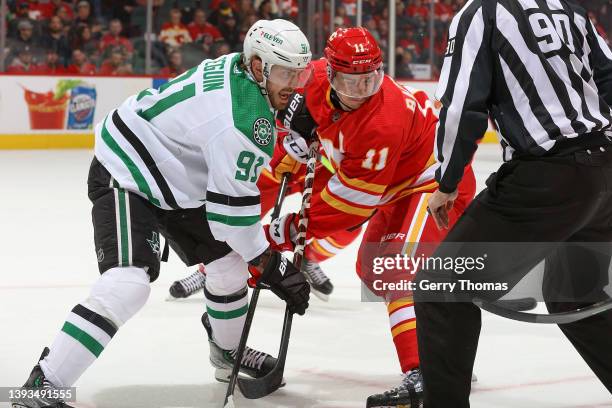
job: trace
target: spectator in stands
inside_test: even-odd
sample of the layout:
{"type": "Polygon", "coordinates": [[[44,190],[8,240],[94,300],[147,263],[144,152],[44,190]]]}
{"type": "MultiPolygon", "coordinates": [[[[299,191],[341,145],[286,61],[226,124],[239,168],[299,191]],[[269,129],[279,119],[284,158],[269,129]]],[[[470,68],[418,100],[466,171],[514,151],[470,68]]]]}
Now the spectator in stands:
{"type": "Polygon", "coordinates": [[[75,17],[74,13],[71,8],[67,9],[63,7],[60,7],[55,9],[55,15],[59,17],[63,24],[65,33],[69,38],[71,29],[72,23],[75,17]],[[69,14],[68,10],[71,10],[69,14]]]}
{"type": "Polygon", "coordinates": [[[235,12],[238,21],[242,22],[248,17],[246,16],[257,14],[257,12],[255,8],[252,0],[240,0],[237,10],[235,12]]]}
{"type": "Polygon", "coordinates": [[[91,30],[92,34],[95,38],[99,38],[102,27],[98,20],[93,16],[91,9],[91,4],[86,0],[80,0],[77,4],[76,12],[76,16],[72,24],[73,33],[80,24],[85,24],[89,26],[91,30]]]}
{"type": "Polygon", "coordinates": [[[240,33],[235,16],[232,14],[225,16],[220,19],[219,29],[226,43],[228,43],[230,47],[230,50],[237,50],[241,46],[240,39],[240,33]]]}
{"type": "Polygon", "coordinates": [[[414,78],[411,68],[412,58],[412,54],[403,49],[401,46],[396,48],[396,77],[402,79],[408,80],[414,78]]]}
{"type": "Polygon", "coordinates": [[[8,44],[9,48],[9,53],[7,59],[9,61],[11,61],[19,55],[17,54],[25,48],[23,47],[27,47],[34,54],[37,43],[36,39],[33,32],[34,28],[33,24],[28,20],[21,20],[18,25],[18,33],[16,38],[10,40],[8,44]]]}
{"type": "Polygon", "coordinates": [[[453,0],[443,0],[435,3],[434,10],[436,19],[443,23],[449,23],[453,16],[455,12],[453,8],[453,0]]]}
{"type": "Polygon", "coordinates": [[[381,40],[381,37],[378,31],[378,25],[375,19],[371,17],[366,18],[368,19],[364,19],[364,25],[376,40],[378,44],[381,40]]]}
{"type": "Polygon", "coordinates": [[[188,26],[188,28],[192,41],[202,41],[203,37],[210,36],[214,42],[215,41],[222,38],[222,34],[216,27],[206,21],[206,12],[202,9],[196,9],[194,13],[194,20],[188,26]]]}
{"type": "Polygon", "coordinates": [[[246,16],[244,20],[241,20],[241,22],[239,30],[240,32],[246,34],[251,26],[260,19],[259,18],[256,14],[250,14],[246,16]]]}
{"type": "Polygon", "coordinates": [[[182,12],[177,8],[172,8],[170,11],[169,21],[163,24],[159,37],[159,40],[168,47],[173,48],[177,48],[184,44],[192,41],[188,28],[181,22],[182,12]]]}
{"type": "Polygon", "coordinates": [[[174,77],[179,75],[186,71],[183,65],[183,61],[182,54],[180,50],[175,50],[170,52],[168,59],[168,65],[160,70],[159,75],[169,77],[174,77]]]}
{"type": "Polygon", "coordinates": [[[126,56],[125,56],[121,47],[113,48],[110,54],[110,57],[103,62],[98,72],[101,75],[129,75],[133,73],[133,69],[131,64],[126,61],[126,56]]]}
{"type": "Polygon", "coordinates": [[[31,47],[26,45],[19,48],[16,52],[16,57],[12,61],[7,70],[8,73],[14,73],[18,74],[25,73],[36,73],[36,66],[34,62],[34,57],[32,52],[31,47]]]}
{"type": "Polygon", "coordinates": [[[61,64],[65,64],[70,57],[70,48],[65,34],[64,33],[64,27],[61,19],[57,16],[52,16],[49,20],[46,28],[41,38],[40,43],[41,47],[46,50],[54,50],[59,56],[61,64]]]}
{"type": "Polygon", "coordinates": [[[90,27],[84,24],[82,24],[77,27],[71,42],[71,48],[80,50],[87,56],[90,61],[97,61],[99,57],[100,53],[99,48],[99,42],[93,38],[90,27]]]}
{"type": "Polygon", "coordinates": [[[214,8],[211,5],[212,12],[209,17],[208,21],[212,24],[218,27],[220,25],[221,19],[230,15],[232,15],[238,10],[234,1],[234,6],[232,6],[232,2],[227,1],[223,1],[218,3],[218,7],[214,8]]]}
{"type": "Polygon", "coordinates": [[[364,0],[362,6],[362,12],[364,16],[373,17],[373,18],[377,16],[381,15],[384,7],[384,3],[388,3],[387,2],[376,0],[364,0]]]}
{"type": "Polygon", "coordinates": [[[281,18],[288,19],[293,21],[297,20],[298,16],[299,5],[297,0],[279,0],[279,6],[278,4],[279,12],[279,17],[281,18]]]}
{"type": "Polygon", "coordinates": [[[109,24],[109,32],[104,35],[101,40],[99,45],[101,54],[105,55],[108,48],[122,47],[130,59],[133,52],[133,46],[129,39],[122,35],[123,27],[121,21],[118,19],[112,19],[109,24]]]}
{"type": "Polygon", "coordinates": [[[217,10],[225,7],[229,7],[234,11],[238,11],[239,7],[238,6],[238,0],[211,0],[209,7],[212,10],[217,10]]]}
{"type": "Polygon", "coordinates": [[[44,62],[36,66],[36,71],[39,73],[49,74],[51,75],[66,74],[66,68],[64,64],[60,59],[60,55],[55,49],[51,48],[46,51],[46,58],[44,62]]]}
{"type": "Polygon", "coordinates": [[[420,16],[426,19],[429,17],[429,8],[427,7],[423,4],[422,0],[412,0],[410,5],[407,7],[406,11],[408,15],[408,16],[413,17],[420,16]]]}
{"type": "Polygon", "coordinates": [[[52,5],[49,2],[41,3],[37,0],[28,0],[26,2],[28,6],[28,14],[30,18],[37,21],[49,19],[53,13],[52,5]]]}
{"type": "Polygon", "coordinates": [[[336,7],[336,9],[334,21],[334,30],[337,28],[344,27],[348,27],[352,25],[351,21],[346,12],[345,6],[341,4],[336,7]]]}
{"type": "MultiPolygon", "coordinates": [[[[62,0],[51,0],[52,11],[53,15],[57,15],[60,9],[64,11],[70,21],[74,18],[74,11],[71,5],[66,2],[62,0]]],[[[65,23],[65,21],[62,22],[65,23]]]]}
{"type": "Polygon", "coordinates": [[[29,5],[27,0],[19,0],[15,5],[15,14],[13,19],[9,21],[8,27],[8,31],[7,36],[10,38],[16,38],[19,34],[19,25],[23,22],[27,22],[31,24],[33,31],[35,28],[38,32],[38,24],[36,20],[30,18],[29,13],[29,5]]]}
{"type": "Polygon", "coordinates": [[[226,42],[217,42],[214,47],[214,52],[212,58],[217,58],[227,54],[231,52],[231,48],[229,44],[226,42]]]}
{"type": "Polygon", "coordinates": [[[72,74],[89,75],[94,75],[96,72],[96,67],[94,64],[90,63],[86,55],[82,50],[78,49],[74,49],[72,55],[72,63],[67,68],[67,72],[72,74]]]}
{"type": "Polygon", "coordinates": [[[271,20],[277,18],[277,14],[274,13],[273,9],[273,5],[271,1],[269,0],[263,0],[260,4],[258,8],[258,14],[261,19],[271,20]]]}
{"type": "Polygon", "coordinates": [[[135,0],[102,0],[102,9],[103,13],[109,20],[116,19],[120,20],[124,29],[124,34],[127,30],[127,36],[130,37],[131,31],[131,17],[134,10],[138,5],[135,0]]]}

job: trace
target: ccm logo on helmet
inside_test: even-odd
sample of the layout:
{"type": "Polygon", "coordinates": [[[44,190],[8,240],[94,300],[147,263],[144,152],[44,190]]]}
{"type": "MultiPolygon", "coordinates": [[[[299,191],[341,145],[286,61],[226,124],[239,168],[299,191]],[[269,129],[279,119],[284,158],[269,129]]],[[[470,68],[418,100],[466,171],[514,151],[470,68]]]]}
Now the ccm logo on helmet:
{"type": "Polygon", "coordinates": [[[353,65],[366,64],[370,63],[372,60],[373,59],[368,59],[366,60],[361,60],[353,61],[352,63],[353,65]]]}

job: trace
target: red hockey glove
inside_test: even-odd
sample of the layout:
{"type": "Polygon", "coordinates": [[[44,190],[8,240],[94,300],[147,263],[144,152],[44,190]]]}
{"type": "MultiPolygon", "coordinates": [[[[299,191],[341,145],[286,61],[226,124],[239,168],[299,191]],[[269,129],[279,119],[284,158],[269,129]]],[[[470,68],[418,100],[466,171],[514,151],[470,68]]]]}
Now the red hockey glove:
{"type": "Polygon", "coordinates": [[[297,234],[298,215],[294,213],[288,213],[288,214],[272,220],[270,224],[264,226],[265,233],[267,238],[270,243],[272,249],[279,251],[294,251],[297,234]]]}

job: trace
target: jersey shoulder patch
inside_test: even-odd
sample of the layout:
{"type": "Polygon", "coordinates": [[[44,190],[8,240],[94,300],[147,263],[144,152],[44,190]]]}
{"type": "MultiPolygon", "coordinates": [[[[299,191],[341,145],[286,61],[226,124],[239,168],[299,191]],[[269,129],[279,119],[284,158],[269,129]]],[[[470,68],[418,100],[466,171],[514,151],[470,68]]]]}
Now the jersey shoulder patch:
{"type": "Polygon", "coordinates": [[[229,74],[230,78],[230,83],[232,103],[232,114],[234,126],[237,129],[259,149],[268,156],[272,156],[275,143],[275,132],[274,117],[265,98],[261,93],[259,87],[240,66],[241,55],[237,54],[232,60],[229,74]]]}

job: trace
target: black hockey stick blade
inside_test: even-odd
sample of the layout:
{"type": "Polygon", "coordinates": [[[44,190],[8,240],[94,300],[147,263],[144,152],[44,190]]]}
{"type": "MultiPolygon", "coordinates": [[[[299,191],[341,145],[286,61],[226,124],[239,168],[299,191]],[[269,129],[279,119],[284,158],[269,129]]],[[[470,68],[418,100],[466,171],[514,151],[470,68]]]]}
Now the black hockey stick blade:
{"type": "Polygon", "coordinates": [[[527,313],[519,311],[509,310],[495,303],[488,303],[478,299],[474,299],[475,304],[484,310],[502,317],[523,322],[545,324],[566,324],[573,323],[578,321],[598,314],[612,309],[612,299],[608,299],[583,308],[572,311],[548,314],[537,314],[527,313]]]}
{"type": "Polygon", "coordinates": [[[287,353],[293,314],[286,308],[279,353],[276,364],[270,372],[264,376],[259,378],[246,378],[242,377],[238,378],[238,386],[243,395],[248,399],[256,399],[264,397],[274,392],[284,385],[283,378],[285,364],[287,353]]]}
{"type": "Polygon", "coordinates": [[[511,299],[501,299],[495,302],[495,304],[509,310],[520,311],[528,311],[533,309],[537,306],[537,302],[534,298],[528,297],[523,298],[511,299]]]}

